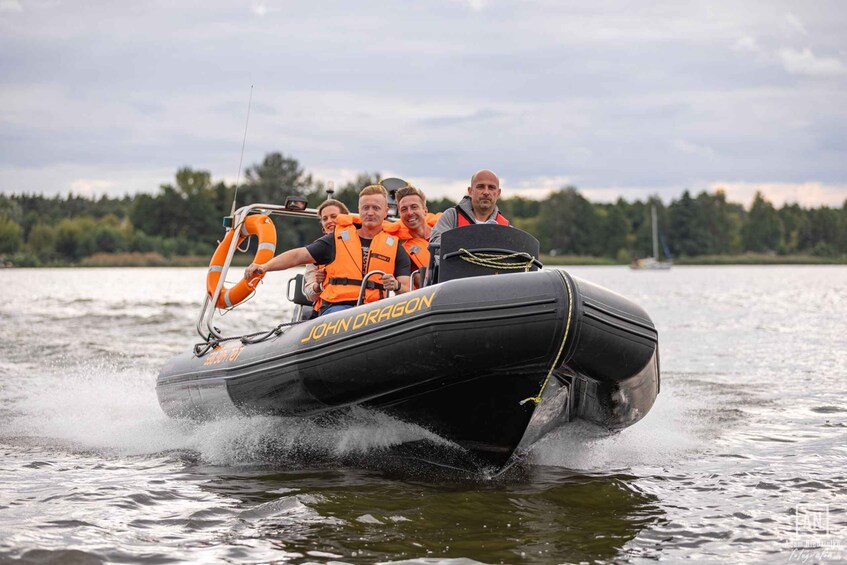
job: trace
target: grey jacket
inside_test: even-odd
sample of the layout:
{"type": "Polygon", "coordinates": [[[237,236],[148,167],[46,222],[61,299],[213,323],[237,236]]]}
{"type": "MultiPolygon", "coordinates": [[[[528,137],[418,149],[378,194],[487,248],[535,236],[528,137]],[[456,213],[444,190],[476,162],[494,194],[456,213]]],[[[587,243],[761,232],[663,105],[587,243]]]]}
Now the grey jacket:
{"type": "MultiPolygon", "coordinates": [[[[458,214],[454,206],[444,212],[432,229],[429,244],[430,250],[434,247],[440,247],[440,240],[442,232],[458,227],[458,214]]],[[[470,196],[464,196],[458,205],[462,210],[466,212],[470,218],[474,218],[470,196]]],[[[495,205],[493,212],[486,221],[489,221],[496,217],[499,212],[499,208],[495,205]]],[[[482,222],[477,221],[477,223],[486,223],[482,222]]]]}

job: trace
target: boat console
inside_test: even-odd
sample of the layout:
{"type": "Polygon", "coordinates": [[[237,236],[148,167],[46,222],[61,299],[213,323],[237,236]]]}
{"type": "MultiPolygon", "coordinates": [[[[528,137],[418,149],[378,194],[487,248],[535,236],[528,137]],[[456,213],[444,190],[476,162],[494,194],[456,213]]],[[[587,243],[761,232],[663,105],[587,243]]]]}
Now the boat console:
{"type": "Polygon", "coordinates": [[[539,260],[539,243],[531,234],[512,227],[495,224],[476,224],[446,231],[442,234],[440,247],[431,248],[431,258],[429,271],[428,284],[434,284],[451,280],[477,276],[536,271],[544,267],[539,260]]]}

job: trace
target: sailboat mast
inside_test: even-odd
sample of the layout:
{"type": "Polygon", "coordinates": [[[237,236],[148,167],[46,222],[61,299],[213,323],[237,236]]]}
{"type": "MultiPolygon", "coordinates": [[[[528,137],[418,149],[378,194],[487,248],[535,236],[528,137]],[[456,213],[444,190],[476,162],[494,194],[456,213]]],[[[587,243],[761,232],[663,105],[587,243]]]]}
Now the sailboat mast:
{"type": "Polygon", "coordinates": [[[657,218],[657,214],[656,207],[652,206],[651,210],[652,230],[653,257],[657,261],[659,256],[658,247],[658,235],[657,218]]]}

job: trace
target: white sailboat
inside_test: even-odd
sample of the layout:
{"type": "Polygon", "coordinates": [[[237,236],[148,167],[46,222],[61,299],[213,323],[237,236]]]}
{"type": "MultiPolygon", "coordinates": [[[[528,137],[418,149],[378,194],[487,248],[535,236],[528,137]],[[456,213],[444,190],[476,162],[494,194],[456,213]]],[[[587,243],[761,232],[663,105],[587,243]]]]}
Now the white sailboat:
{"type": "Polygon", "coordinates": [[[666,270],[672,267],[672,261],[669,257],[666,261],[659,260],[659,249],[658,226],[656,206],[652,206],[651,211],[652,235],[653,256],[646,258],[634,260],[630,266],[632,269],[643,270],[666,270]]]}

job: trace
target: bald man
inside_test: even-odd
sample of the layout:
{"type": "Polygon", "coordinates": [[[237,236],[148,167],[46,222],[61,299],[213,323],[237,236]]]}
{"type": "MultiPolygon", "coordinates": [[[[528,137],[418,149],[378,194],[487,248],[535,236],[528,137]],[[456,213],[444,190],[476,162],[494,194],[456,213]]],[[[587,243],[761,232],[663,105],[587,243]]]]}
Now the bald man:
{"type": "Polygon", "coordinates": [[[432,230],[430,238],[430,247],[440,246],[441,233],[454,228],[475,224],[494,223],[504,225],[510,225],[507,219],[501,215],[495,202],[500,198],[501,192],[499,179],[496,174],[489,170],[485,169],[477,171],[472,177],[470,185],[467,190],[467,195],[462,198],[458,205],[445,211],[432,230]]]}

